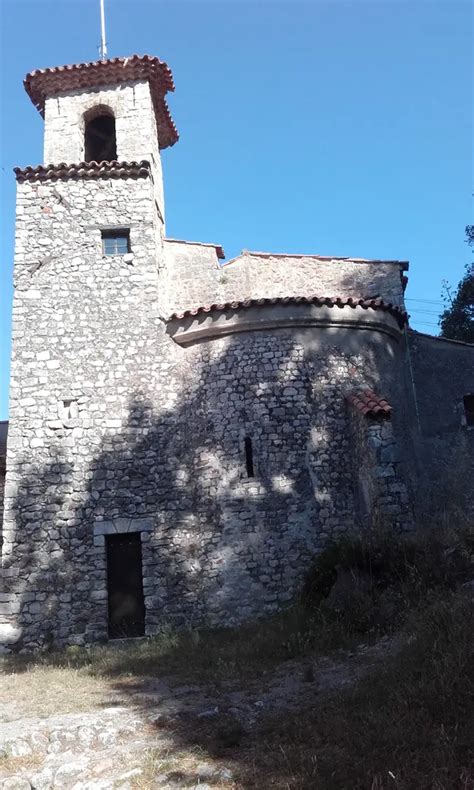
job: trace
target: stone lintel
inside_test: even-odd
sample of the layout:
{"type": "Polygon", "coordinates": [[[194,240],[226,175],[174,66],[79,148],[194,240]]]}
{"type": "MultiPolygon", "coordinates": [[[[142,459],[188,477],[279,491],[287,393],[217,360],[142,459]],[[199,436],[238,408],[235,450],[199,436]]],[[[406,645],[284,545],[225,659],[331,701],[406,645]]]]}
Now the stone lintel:
{"type": "Polygon", "coordinates": [[[148,517],[142,518],[118,518],[110,520],[96,521],[93,529],[94,539],[94,543],[97,547],[101,545],[100,541],[96,541],[98,537],[113,534],[122,534],[136,532],[152,532],[154,527],[152,518],[148,517]]]}

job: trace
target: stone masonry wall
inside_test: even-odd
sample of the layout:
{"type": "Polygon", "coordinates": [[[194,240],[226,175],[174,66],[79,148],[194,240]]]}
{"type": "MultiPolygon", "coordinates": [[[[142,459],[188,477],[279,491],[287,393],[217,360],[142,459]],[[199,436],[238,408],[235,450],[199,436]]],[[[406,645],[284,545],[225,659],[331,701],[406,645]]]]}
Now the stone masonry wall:
{"type": "Polygon", "coordinates": [[[114,112],[116,126],[117,156],[118,161],[136,161],[147,160],[151,163],[155,190],[155,195],[162,217],[164,218],[164,203],[163,180],[156,119],[148,81],[134,81],[112,86],[106,86],[96,89],[68,91],[46,99],[45,112],[44,164],[73,163],[85,161],[84,114],[97,106],[106,106],[114,112]]]}
{"type": "Polygon", "coordinates": [[[168,267],[173,273],[173,287],[170,291],[169,313],[211,304],[253,298],[304,295],[370,297],[378,297],[404,308],[401,265],[395,263],[342,261],[336,259],[327,261],[309,257],[259,257],[257,253],[244,253],[232,262],[220,267],[214,250],[186,244],[165,243],[165,252],[169,262],[168,267]]]}
{"type": "MultiPolygon", "coordinates": [[[[93,641],[107,638],[106,537],[113,532],[139,532],[142,540],[147,633],[154,633],[166,623],[232,624],[276,609],[297,593],[310,559],[331,536],[355,527],[350,435],[343,394],[356,383],[373,385],[393,367],[395,340],[366,331],[361,342],[345,332],[250,332],[180,348],[167,333],[163,317],[182,291],[182,273],[169,256],[170,247],[200,250],[198,260],[192,259],[195,282],[207,290],[206,266],[220,277],[214,248],[165,243],[151,179],[91,179],[20,183],[18,190],[10,434],[8,447],[2,575],[1,613],[22,630],[24,647],[93,641]],[[130,227],[131,252],[123,256],[102,256],[101,228],[130,227]],[[245,436],[253,442],[255,477],[246,479],[244,460],[245,436]]],[[[321,276],[326,271],[328,289],[337,267],[319,267],[305,262],[295,288],[322,288],[321,276]]],[[[401,273],[391,264],[383,270],[343,264],[356,279],[364,273],[389,282],[401,273]]],[[[255,286],[245,278],[234,286],[244,299],[255,286]]],[[[275,289],[289,295],[280,277],[275,289]]]]}
{"type": "MultiPolygon", "coordinates": [[[[85,498],[92,458],[127,417],[129,400],[152,380],[159,381],[162,401],[175,396],[161,379],[175,348],[167,341],[171,353],[163,360],[159,345],[166,340],[160,315],[158,279],[161,262],[157,217],[152,184],[149,179],[95,180],[19,184],[18,193],[10,412],[2,563],[4,584],[13,584],[13,598],[4,602],[3,615],[13,617],[21,607],[25,623],[37,621],[39,631],[49,615],[43,601],[49,600],[53,580],[48,569],[52,562],[66,575],[71,551],[77,562],[62,587],[64,618],[74,629],[74,618],[68,607],[72,587],[77,591],[76,607],[90,594],[90,573],[94,573],[94,561],[77,508],[85,498]],[[131,255],[102,257],[100,226],[130,226],[131,255]]],[[[53,583],[61,589],[60,576],[53,583]]]]}
{"type": "Polygon", "coordinates": [[[349,406],[351,429],[351,442],[355,487],[357,495],[360,523],[363,528],[385,528],[406,531],[414,528],[413,500],[403,473],[402,456],[395,437],[391,420],[383,420],[363,415],[349,406]]]}
{"type": "MultiPolygon", "coordinates": [[[[22,288],[16,298],[12,407],[12,443],[9,447],[4,578],[8,585],[3,611],[22,626],[24,646],[88,642],[107,637],[106,536],[112,532],[139,531],[142,539],[147,634],[157,632],[165,624],[231,624],[274,611],[297,593],[310,560],[330,537],[355,527],[355,516],[349,424],[343,396],[356,385],[374,385],[391,370],[394,340],[365,337],[364,344],[354,340],[353,333],[254,332],[180,349],[166,334],[158,318],[160,279],[144,248],[135,263],[134,276],[127,261],[103,259],[87,248],[77,259],[59,260],[27,289],[28,245],[20,222],[18,274],[22,288]],[[255,477],[246,477],[244,437],[252,439],[255,477]]],[[[146,203],[144,182],[131,183],[126,194],[146,203]]],[[[136,213],[136,206],[122,204],[118,187],[113,202],[116,211],[136,213]]],[[[146,224],[141,230],[151,253],[154,232],[146,224]]],[[[56,195],[40,193],[39,212],[56,195]]]]}
{"type": "Polygon", "coordinates": [[[403,263],[246,253],[220,267],[216,247],[165,240],[162,171],[155,115],[148,82],[137,81],[63,93],[46,99],[44,164],[84,160],[84,114],[101,105],[115,113],[118,160],[151,162],[151,176],[71,178],[23,182],[18,186],[10,405],[0,583],[0,644],[6,632],[18,649],[100,641],[108,638],[107,540],[112,534],[139,533],[142,548],[146,635],[169,625],[231,625],[274,612],[297,595],[313,557],[332,537],[386,520],[401,530],[412,525],[411,486],[432,473],[440,479],[445,469],[435,456],[455,457],[474,451],[459,409],[463,394],[474,389],[466,350],[434,352],[424,340],[401,333],[398,319],[380,310],[376,321],[337,322],[327,308],[326,323],[318,321],[312,304],[305,320],[290,322],[284,309],[265,304],[241,321],[224,309],[217,317],[186,316],[179,336],[168,320],[171,315],[214,303],[292,296],[379,298],[403,308],[403,263]],[[392,421],[379,423],[351,413],[345,404],[349,392],[372,388],[393,405],[392,421]],[[102,255],[101,229],[130,228],[131,253],[118,256],[102,255]]]}
{"type": "Polygon", "coordinates": [[[0,463],[0,540],[2,535],[3,527],[3,521],[4,499],[5,483],[6,471],[4,463],[0,463]]]}
{"type": "Polygon", "coordinates": [[[420,493],[418,501],[421,510],[442,512],[457,508],[460,519],[474,514],[474,497],[472,481],[474,477],[474,429],[466,424],[463,396],[474,392],[474,345],[432,337],[415,332],[408,332],[409,355],[406,360],[410,367],[411,396],[414,404],[413,432],[416,439],[420,493]]]}
{"type": "Polygon", "coordinates": [[[96,461],[93,484],[100,507],[95,508],[96,595],[103,603],[97,614],[97,624],[106,621],[105,535],[128,530],[142,532],[148,634],[160,628],[163,623],[229,625],[276,610],[297,593],[311,558],[332,537],[358,526],[353,495],[352,447],[344,394],[363,382],[376,382],[393,366],[386,340],[369,342],[357,350],[344,352],[348,337],[328,335],[315,344],[289,331],[258,332],[206,342],[181,350],[183,368],[180,394],[172,411],[161,414],[153,402],[137,404],[130,423],[133,427],[96,461]],[[245,436],[252,440],[255,476],[247,477],[245,458],[245,436]],[[107,486],[108,476],[116,480],[119,474],[124,483],[119,491],[107,486]],[[128,468],[133,457],[133,472],[128,468]]]}
{"type": "Polygon", "coordinates": [[[4,491],[5,485],[6,463],[6,449],[8,429],[8,421],[0,421],[0,546],[1,544],[1,539],[3,519],[4,491]]]}

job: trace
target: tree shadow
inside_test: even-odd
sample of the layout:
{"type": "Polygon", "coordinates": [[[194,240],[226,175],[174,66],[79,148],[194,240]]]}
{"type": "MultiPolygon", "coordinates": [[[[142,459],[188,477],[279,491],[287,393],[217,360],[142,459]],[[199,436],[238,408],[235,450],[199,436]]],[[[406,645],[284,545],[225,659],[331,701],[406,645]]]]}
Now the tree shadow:
{"type": "MultiPolygon", "coordinates": [[[[49,460],[41,465],[22,458],[16,496],[12,506],[15,552],[6,555],[5,568],[16,574],[10,586],[19,593],[19,623],[27,635],[24,648],[50,648],[67,643],[78,646],[107,640],[107,573],[103,524],[125,531],[151,521],[152,527],[142,534],[143,570],[147,631],[150,636],[166,630],[239,626],[257,616],[268,617],[297,597],[310,561],[331,537],[355,528],[357,521],[349,426],[344,394],[358,386],[375,385],[378,377],[376,358],[391,341],[382,337],[364,354],[348,330],[341,350],[336,333],[323,342],[315,333],[307,345],[302,334],[280,331],[271,336],[255,333],[221,339],[212,346],[198,343],[182,352],[187,361],[179,373],[163,372],[165,393],[158,406],[143,387],[134,389],[120,427],[102,431],[93,459],[72,441],[62,446],[80,424],[65,427],[48,451],[49,460]],[[254,474],[250,476],[246,457],[246,437],[252,440],[254,474]]],[[[173,716],[160,718],[153,726],[172,734],[177,750],[187,746],[245,769],[253,731],[228,706],[214,717],[189,710],[183,698],[176,697],[173,716]]],[[[149,717],[150,707],[132,684],[115,679],[114,690],[149,717]]],[[[168,648],[167,665],[178,659],[179,644],[168,648]]],[[[103,675],[114,678],[114,670],[109,664],[103,675]]],[[[275,767],[274,782],[284,778],[275,767]]]]}

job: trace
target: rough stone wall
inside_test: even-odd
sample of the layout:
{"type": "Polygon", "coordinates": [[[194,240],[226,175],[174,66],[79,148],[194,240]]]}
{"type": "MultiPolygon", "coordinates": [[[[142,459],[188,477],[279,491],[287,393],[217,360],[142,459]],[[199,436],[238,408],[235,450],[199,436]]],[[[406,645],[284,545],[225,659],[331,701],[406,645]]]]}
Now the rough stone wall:
{"type": "Polygon", "coordinates": [[[6,451],[8,428],[8,421],[0,421],[0,547],[2,543],[3,515],[4,495],[6,468],[6,451]]]}
{"type": "Polygon", "coordinates": [[[155,114],[148,81],[134,81],[112,86],[105,86],[95,89],[69,91],[46,99],[45,108],[44,164],[73,163],[85,161],[84,114],[97,106],[106,106],[114,112],[116,125],[117,155],[118,161],[149,161],[152,167],[157,202],[161,213],[164,218],[164,201],[162,168],[155,114]]]}
{"type": "Polygon", "coordinates": [[[101,455],[94,481],[99,505],[94,526],[98,570],[96,596],[103,602],[96,623],[106,623],[105,536],[115,531],[142,531],[148,634],[160,628],[164,623],[228,625],[273,611],[297,593],[311,558],[329,538],[357,527],[353,493],[352,449],[344,393],[368,380],[372,384],[392,368],[392,358],[387,349],[394,341],[374,340],[351,352],[347,335],[320,337],[318,343],[311,343],[309,333],[278,331],[274,333],[250,333],[203,343],[181,350],[183,363],[180,395],[172,412],[160,413],[152,403],[142,404],[134,413],[134,426],[143,425],[144,438],[117,436],[116,450],[101,455]],[[105,488],[108,474],[117,480],[117,469],[125,470],[133,457],[133,475],[123,470],[124,489],[105,488]],[[252,439],[255,475],[249,479],[246,473],[244,437],[252,439]],[[131,476],[136,490],[129,490],[131,476]]]}
{"type": "Polygon", "coordinates": [[[407,365],[413,403],[413,430],[415,434],[419,477],[423,481],[419,498],[421,506],[445,508],[447,502],[461,511],[474,513],[474,499],[472,481],[474,477],[474,430],[466,425],[463,401],[463,396],[474,392],[474,346],[433,337],[414,332],[408,332],[409,355],[407,365]]]}
{"type": "MultiPolygon", "coordinates": [[[[112,532],[140,531],[142,543],[147,634],[168,623],[232,624],[276,609],[296,593],[311,557],[329,537],[355,527],[350,435],[343,394],[357,384],[374,386],[391,372],[398,345],[393,338],[373,332],[362,333],[364,342],[345,330],[250,332],[180,348],[166,332],[163,316],[171,294],[180,288],[180,272],[163,252],[162,228],[150,179],[94,179],[20,184],[18,190],[10,434],[8,450],[1,609],[4,617],[23,628],[23,645],[82,643],[107,637],[106,536],[112,532]],[[102,255],[101,227],[130,226],[131,254],[109,257],[102,255]],[[245,479],[244,437],[252,438],[256,476],[245,479]]],[[[196,246],[201,256],[192,260],[197,284],[206,265],[218,275],[215,249],[196,246]]]]}
{"type": "Polygon", "coordinates": [[[4,499],[5,481],[6,473],[6,469],[5,464],[0,461],[0,545],[1,547],[3,528],[3,519],[4,499]]]}
{"type": "Polygon", "coordinates": [[[414,528],[413,503],[412,493],[408,489],[403,470],[401,453],[394,435],[393,426],[391,420],[379,420],[361,414],[349,406],[351,429],[351,446],[355,488],[361,526],[365,528],[386,528],[406,531],[414,528]]]}
{"type": "Polygon", "coordinates": [[[340,395],[340,387],[349,362],[334,349],[308,360],[303,346],[289,332],[275,335],[257,333],[203,344],[186,352],[193,356],[199,353],[201,375],[193,393],[193,461],[186,481],[194,492],[188,528],[204,534],[200,555],[201,589],[199,593],[200,614],[215,623],[231,623],[272,611],[292,598],[298,590],[309,561],[330,537],[353,527],[353,507],[349,444],[345,426],[344,403],[340,395]],[[244,437],[252,439],[254,477],[247,477],[244,437]]]}
{"type": "Polygon", "coordinates": [[[180,309],[186,309],[203,304],[208,304],[220,301],[224,301],[223,274],[215,248],[191,243],[183,243],[164,239],[164,250],[166,265],[166,270],[168,274],[167,285],[168,301],[166,307],[166,316],[180,309]]]}
{"type": "MultiPolygon", "coordinates": [[[[473,462],[473,436],[462,421],[462,395],[472,390],[472,347],[433,345],[421,336],[410,336],[407,347],[394,316],[362,323],[354,310],[352,329],[333,321],[328,307],[326,324],[289,322],[277,306],[251,326],[251,307],[234,334],[211,336],[213,318],[189,318],[204,331],[180,347],[170,335],[164,319],[172,313],[218,302],[307,295],[379,298],[403,308],[402,264],[246,253],[221,268],[215,247],[164,240],[162,175],[155,116],[148,82],[136,81],[94,90],[66,92],[45,101],[45,163],[84,160],[84,113],[101,104],[110,108],[115,115],[118,160],[150,160],[153,178],[57,180],[18,185],[13,324],[13,349],[0,603],[0,619],[24,648],[55,644],[78,644],[107,638],[106,536],[117,533],[140,532],[147,635],[169,624],[231,625],[277,610],[297,593],[310,561],[332,536],[388,519],[396,529],[411,525],[410,491],[423,477],[422,467],[439,480],[455,458],[468,470],[473,462]],[[389,400],[394,409],[391,423],[372,423],[347,411],[346,394],[368,386],[389,400]],[[131,254],[110,257],[102,255],[101,228],[130,227],[131,254]],[[246,464],[246,439],[252,441],[253,475],[246,464]]],[[[231,321],[223,311],[214,323],[231,321]]]]}
{"type": "Polygon", "coordinates": [[[404,307],[401,277],[402,271],[401,266],[395,263],[373,262],[364,263],[338,260],[324,261],[309,257],[260,257],[256,254],[245,253],[234,261],[221,267],[213,250],[185,244],[165,243],[166,254],[169,261],[169,270],[173,272],[173,287],[170,291],[169,313],[215,303],[256,298],[300,295],[379,297],[400,307],[404,307]]]}
{"type": "Polygon", "coordinates": [[[176,397],[162,377],[167,361],[160,352],[160,343],[166,341],[172,358],[173,346],[165,336],[159,308],[159,266],[163,259],[157,244],[157,220],[152,186],[150,180],[96,180],[19,185],[13,317],[13,347],[3,553],[3,579],[10,579],[20,596],[4,602],[3,614],[12,616],[22,606],[24,622],[37,622],[38,630],[49,614],[43,601],[50,600],[51,585],[61,588],[64,623],[72,617],[68,609],[72,586],[78,585],[76,606],[81,606],[81,594],[87,601],[94,564],[82,517],[77,512],[86,495],[92,459],[128,417],[129,399],[153,380],[163,399],[176,397]],[[100,226],[130,225],[131,255],[108,257],[102,256],[100,226]],[[53,579],[54,572],[65,573],[72,555],[76,561],[66,584],[53,579]]]}
{"type": "MultiPolygon", "coordinates": [[[[142,540],[147,633],[153,633],[165,624],[231,624],[276,610],[297,592],[311,557],[331,537],[356,526],[349,424],[344,397],[353,387],[390,381],[397,344],[388,337],[365,332],[363,344],[350,332],[279,331],[246,333],[184,348],[176,346],[158,319],[160,278],[150,261],[155,235],[151,223],[142,227],[145,244],[133,271],[127,261],[102,259],[89,239],[81,256],[67,260],[63,255],[37,271],[34,286],[26,277],[39,252],[28,235],[29,226],[50,215],[42,209],[63,204],[53,192],[27,193],[19,203],[31,201],[36,210],[19,225],[18,262],[12,400],[12,426],[7,493],[4,614],[21,625],[25,647],[47,643],[80,643],[107,637],[106,534],[138,530],[142,540]],[[255,478],[246,478],[244,436],[253,439],[255,478]],[[67,414],[61,409],[71,399],[67,414]]],[[[138,216],[131,195],[148,206],[144,182],[134,182],[105,202],[104,211],[138,216]],[[127,209],[119,198],[127,194],[127,209]]],[[[88,235],[84,231],[74,241],[76,250],[88,235]]]]}

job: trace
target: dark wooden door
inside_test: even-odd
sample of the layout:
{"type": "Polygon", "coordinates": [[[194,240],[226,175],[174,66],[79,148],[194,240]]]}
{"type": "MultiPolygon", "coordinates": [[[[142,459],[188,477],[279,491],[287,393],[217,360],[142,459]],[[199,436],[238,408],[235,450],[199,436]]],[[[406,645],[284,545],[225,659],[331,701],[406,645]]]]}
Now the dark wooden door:
{"type": "Polygon", "coordinates": [[[110,638],[121,638],[143,636],[145,631],[145,612],[142,573],[142,557],[140,533],[106,535],[107,557],[108,601],[108,630],[110,638]]]}

